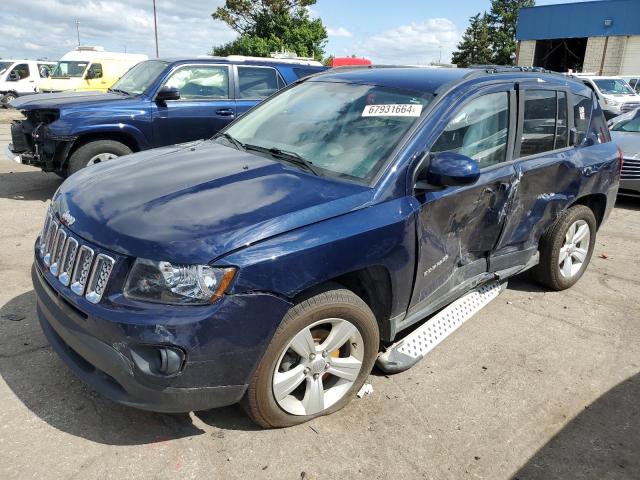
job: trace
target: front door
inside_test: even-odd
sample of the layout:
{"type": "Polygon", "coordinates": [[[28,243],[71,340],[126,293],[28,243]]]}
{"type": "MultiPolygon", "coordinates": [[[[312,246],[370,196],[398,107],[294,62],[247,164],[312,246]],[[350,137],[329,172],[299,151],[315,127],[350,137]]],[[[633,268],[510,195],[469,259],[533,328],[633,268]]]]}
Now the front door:
{"type": "Polygon", "coordinates": [[[467,291],[470,285],[486,276],[488,269],[488,258],[498,239],[505,219],[508,198],[515,172],[510,161],[515,131],[515,94],[510,85],[491,87],[480,91],[477,95],[453,110],[446,126],[431,148],[429,155],[444,151],[452,151],[466,155],[477,161],[481,169],[480,179],[474,185],[450,187],[416,196],[421,205],[417,220],[417,231],[419,250],[415,284],[409,313],[423,312],[444,302],[458,291],[467,291]]]}
{"type": "Polygon", "coordinates": [[[229,65],[186,65],[178,68],[171,73],[163,85],[178,88],[181,99],[168,101],[161,103],[156,102],[153,109],[153,118],[154,146],[161,146],[208,138],[212,136],[234,119],[236,114],[235,101],[231,99],[229,65]]]}

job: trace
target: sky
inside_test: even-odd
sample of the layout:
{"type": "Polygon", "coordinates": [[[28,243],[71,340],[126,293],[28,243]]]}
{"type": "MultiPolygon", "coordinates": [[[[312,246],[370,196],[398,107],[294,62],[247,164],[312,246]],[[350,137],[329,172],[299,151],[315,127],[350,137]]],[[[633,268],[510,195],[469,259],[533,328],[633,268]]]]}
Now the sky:
{"type": "MultiPolygon", "coordinates": [[[[319,0],[310,10],[312,16],[321,18],[328,31],[329,37],[325,50],[327,54],[342,56],[354,54],[370,58],[376,63],[424,64],[434,61],[448,62],[472,15],[489,9],[490,0],[319,0]]],[[[140,53],[155,57],[152,0],[0,0],[0,58],[46,58],[55,60],[77,45],[77,20],[81,44],[102,46],[109,51],[140,53]]],[[[224,0],[156,0],[160,56],[190,56],[207,54],[212,46],[223,44],[235,38],[236,34],[224,24],[213,20],[210,15],[224,0]]],[[[538,5],[573,3],[577,0],[537,0],[538,5]]]]}

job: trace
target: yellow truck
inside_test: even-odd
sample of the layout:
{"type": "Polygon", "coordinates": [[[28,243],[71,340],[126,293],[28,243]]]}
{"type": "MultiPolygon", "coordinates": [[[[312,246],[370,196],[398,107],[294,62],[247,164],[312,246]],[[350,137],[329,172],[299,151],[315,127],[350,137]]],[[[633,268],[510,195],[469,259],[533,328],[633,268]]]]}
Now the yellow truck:
{"type": "Polygon", "coordinates": [[[40,88],[40,92],[47,93],[66,91],[105,91],[109,88],[129,69],[141,61],[149,59],[146,55],[111,52],[104,51],[101,47],[80,46],[67,53],[58,61],[49,78],[44,80],[40,88]]]}

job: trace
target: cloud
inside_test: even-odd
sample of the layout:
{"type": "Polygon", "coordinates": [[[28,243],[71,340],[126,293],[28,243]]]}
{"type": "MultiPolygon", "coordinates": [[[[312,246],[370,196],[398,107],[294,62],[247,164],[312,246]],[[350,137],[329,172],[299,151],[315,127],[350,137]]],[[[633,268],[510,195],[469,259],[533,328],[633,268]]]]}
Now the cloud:
{"type": "Polygon", "coordinates": [[[455,25],[451,20],[444,18],[433,18],[420,22],[416,22],[391,29],[375,35],[358,45],[358,50],[370,58],[376,63],[393,64],[399,63],[404,64],[426,64],[432,61],[438,61],[442,49],[442,62],[448,62],[459,39],[459,34],[455,25]]]}
{"type": "MultiPolygon", "coordinates": [[[[2,0],[2,41],[0,45],[0,58],[43,58],[56,59],[77,45],[76,20],[80,22],[79,26],[82,44],[103,46],[105,50],[122,52],[126,48],[129,53],[142,53],[155,57],[152,2],[148,0],[86,0],[82,3],[75,0],[2,0]]],[[[167,0],[157,0],[157,11],[160,56],[193,56],[206,54],[212,47],[232,40],[237,35],[224,24],[213,20],[210,15],[224,0],[204,2],[197,0],[185,0],[178,2],[167,0]]]]}
{"type": "Polygon", "coordinates": [[[333,27],[327,27],[327,30],[328,36],[333,37],[352,37],[353,35],[350,31],[343,27],[331,28],[333,27]]]}

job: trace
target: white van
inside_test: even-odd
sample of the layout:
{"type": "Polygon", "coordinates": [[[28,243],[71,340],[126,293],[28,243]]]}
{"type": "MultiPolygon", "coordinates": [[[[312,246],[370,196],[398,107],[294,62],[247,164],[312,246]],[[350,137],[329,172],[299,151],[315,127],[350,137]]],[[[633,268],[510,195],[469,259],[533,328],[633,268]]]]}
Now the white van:
{"type": "Polygon", "coordinates": [[[618,76],[597,76],[581,74],[574,74],[577,78],[594,91],[607,120],[619,115],[640,107],[640,97],[630,85],[622,78],[618,76]]]}
{"type": "Polygon", "coordinates": [[[46,93],[66,91],[106,91],[125,73],[132,67],[141,61],[149,59],[146,55],[111,52],[106,52],[102,47],[80,46],[64,55],[57,63],[50,77],[42,86],[42,91],[46,93]]]}
{"type": "Polygon", "coordinates": [[[0,95],[3,103],[7,103],[17,96],[28,94],[38,93],[42,83],[50,74],[55,66],[55,62],[27,60],[0,60],[0,95]]]}

